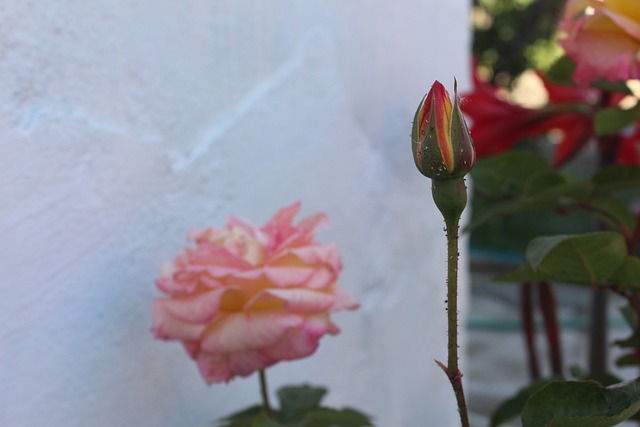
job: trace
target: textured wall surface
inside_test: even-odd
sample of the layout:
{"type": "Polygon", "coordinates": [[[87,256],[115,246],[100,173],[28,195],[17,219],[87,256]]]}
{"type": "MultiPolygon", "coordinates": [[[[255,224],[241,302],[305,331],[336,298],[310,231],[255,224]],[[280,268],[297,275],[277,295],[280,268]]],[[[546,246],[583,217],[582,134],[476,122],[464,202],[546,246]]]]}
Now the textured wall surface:
{"type": "Polygon", "coordinates": [[[327,404],[355,406],[374,415],[379,427],[400,427],[457,425],[457,413],[449,384],[432,359],[445,360],[444,257],[443,224],[430,199],[429,183],[413,167],[409,146],[410,123],[419,100],[436,77],[451,89],[454,74],[466,87],[468,62],[467,0],[265,1],[210,0],[0,1],[0,325],[0,427],[186,427],[206,427],[222,415],[259,400],[256,377],[208,387],[178,344],[154,341],[150,333],[152,298],[158,293],[152,284],[161,262],[179,252],[189,229],[223,224],[229,213],[263,223],[281,206],[302,199],[304,215],[321,210],[328,212],[333,227],[317,236],[321,241],[336,241],[344,257],[343,287],[363,303],[361,310],[336,315],[342,334],[323,339],[317,354],[305,360],[276,365],[268,373],[273,390],[282,384],[307,382],[331,387],[327,404]]]}

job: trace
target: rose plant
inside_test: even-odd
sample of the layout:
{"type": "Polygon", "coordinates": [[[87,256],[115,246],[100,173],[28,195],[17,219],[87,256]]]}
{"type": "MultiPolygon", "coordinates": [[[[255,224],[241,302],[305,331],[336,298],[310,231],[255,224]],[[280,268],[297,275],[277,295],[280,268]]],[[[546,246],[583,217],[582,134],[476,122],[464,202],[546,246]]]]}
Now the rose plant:
{"type": "MultiPolygon", "coordinates": [[[[342,267],[341,257],[335,245],[317,242],[313,236],[316,230],[327,225],[326,214],[318,213],[295,223],[301,204],[297,202],[280,210],[262,227],[236,217],[230,217],[224,228],[211,227],[193,232],[188,236],[193,245],[185,248],[177,256],[162,267],[156,286],[164,295],[153,301],[153,333],[157,339],[181,341],[188,354],[197,364],[200,373],[207,383],[227,382],[237,376],[243,377],[259,371],[263,394],[263,411],[249,411],[251,417],[271,418],[284,422],[289,419],[269,406],[264,369],[281,361],[303,358],[313,354],[318,347],[320,338],[327,334],[336,335],[340,329],[331,321],[331,312],[357,309],[359,304],[339,286],[337,279],[342,267]]],[[[303,387],[286,390],[283,405],[291,410],[291,394],[297,392],[313,396],[315,404],[303,408],[302,418],[319,409],[318,405],[323,392],[303,387]]],[[[336,411],[329,419],[339,423],[341,417],[355,417],[359,425],[369,425],[367,418],[357,413],[336,411]]],[[[225,421],[233,426],[234,416],[225,421]]],[[[244,411],[239,416],[240,421],[247,415],[244,411]]]]}
{"type": "Polygon", "coordinates": [[[451,383],[456,399],[462,427],[469,427],[469,417],[458,360],[458,310],[457,306],[458,288],[457,284],[459,221],[467,203],[467,196],[464,178],[474,166],[476,157],[474,144],[459,106],[457,91],[457,83],[454,79],[454,100],[452,104],[449,94],[439,81],[435,81],[429,91],[422,99],[416,111],[412,127],[411,144],[414,161],[419,172],[431,180],[431,187],[433,199],[445,221],[447,241],[447,280],[448,353],[447,364],[436,362],[443,370],[451,383]]]}
{"type": "Polygon", "coordinates": [[[606,355],[606,295],[615,293],[626,305],[620,309],[631,330],[628,338],[614,342],[623,352],[616,362],[619,367],[640,365],[640,216],[637,208],[640,197],[639,138],[640,100],[628,80],[639,77],[640,29],[640,9],[634,0],[568,0],[558,27],[565,55],[540,75],[548,94],[549,103],[539,108],[521,107],[500,96],[504,89],[476,78],[474,90],[464,98],[463,108],[472,120],[471,133],[478,147],[479,159],[473,173],[477,199],[485,199],[485,209],[475,209],[471,230],[497,220],[522,213],[591,216],[590,231],[572,235],[561,229],[559,234],[534,237],[524,251],[525,263],[515,271],[498,276],[497,281],[520,283],[520,304],[523,333],[532,383],[499,406],[493,415],[490,426],[497,427],[520,414],[523,427],[565,426],[570,427],[605,427],[617,425],[640,411],[640,378],[630,378],[626,382],[611,373],[606,355]],[[574,369],[569,375],[563,362],[553,284],[557,282],[585,287],[592,293],[591,344],[588,369],[574,369]],[[537,359],[534,312],[537,304],[544,322],[544,329],[549,349],[549,375],[543,376],[537,359]],[[509,151],[523,138],[544,138],[550,130],[560,134],[546,158],[529,151],[509,151]],[[578,177],[573,174],[574,169],[565,168],[586,148],[592,148],[596,158],[592,174],[582,168],[578,177]]]}

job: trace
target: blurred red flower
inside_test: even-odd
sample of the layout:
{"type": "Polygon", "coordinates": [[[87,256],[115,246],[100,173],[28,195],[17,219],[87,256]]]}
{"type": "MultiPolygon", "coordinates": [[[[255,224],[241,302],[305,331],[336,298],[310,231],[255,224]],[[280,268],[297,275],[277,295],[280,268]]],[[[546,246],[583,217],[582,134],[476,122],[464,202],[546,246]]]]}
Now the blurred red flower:
{"type": "Polygon", "coordinates": [[[475,75],[473,91],[464,95],[461,107],[464,113],[471,119],[472,123],[470,131],[475,144],[478,156],[486,156],[500,153],[512,148],[517,142],[527,137],[533,137],[553,131],[560,131],[561,135],[553,160],[554,166],[558,166],[569,160],[587,143],[594,133],[592,105],[599,99],[598,90],[556,85],[543,80],[549,99],[547,105],[539,109],[528,108],[509,101],[500,95],[499,87],[482,81],[475,75]]]}

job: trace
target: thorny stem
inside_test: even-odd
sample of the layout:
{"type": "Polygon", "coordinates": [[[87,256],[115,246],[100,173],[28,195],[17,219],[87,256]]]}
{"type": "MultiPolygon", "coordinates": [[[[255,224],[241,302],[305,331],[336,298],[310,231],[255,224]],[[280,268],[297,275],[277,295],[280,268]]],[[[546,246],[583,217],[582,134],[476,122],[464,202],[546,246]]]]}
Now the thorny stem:
{"type": "Polygon", "coordinates": [[[262,404],[263,410],[267,416],[272,417],[272,411],[269,400],[267,383],[266,378],[265,370],[261,369],[259,372],[260,388],[262,399],[262,404]]]}
{"type": "Polygon", "coordinates": [[[459,225],[458,220],[446,220],[447,246],[448,250],[447,255],[447,301],[448,323],[448,363],[446,367],[440,364],[447,375],[452,385],[457,402],[462,427],[469,427],[468,409],[466,404],[462,382],[462,374],[459,369],[458,360],[458,331],[457,290],[458,256],[459,225]]]}

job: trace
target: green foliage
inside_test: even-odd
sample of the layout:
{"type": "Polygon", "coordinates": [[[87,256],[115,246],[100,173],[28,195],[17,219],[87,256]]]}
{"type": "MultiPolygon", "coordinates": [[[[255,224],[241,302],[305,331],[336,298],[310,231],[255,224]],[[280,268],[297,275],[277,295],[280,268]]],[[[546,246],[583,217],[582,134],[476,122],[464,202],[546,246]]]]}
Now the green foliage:
{"type": "Polygon", "coordinates": [[[505,401],[496,409],[492,415],[489,427],[498,427],[504,423],[520,415],[528,399],[536,392],[554,380],[541,380],[533,383],[523,388],[513,397],[505,401]]]}
{"type": "Polygon", "coordinates": [[[575,62],[565,55],[563,55],[554,62],[544,74],[546,80],[551,83],[559,85],[571,86],[575,86],[572,76],[576,68],[575,62]]]}
{"type": "Polygon", "coordinates": [[[522,413],[522,419],[523,427],[607,427],[616,425],[633,416],[640,408],[640,378],[627,384],[605,387],[594,381],[557,381],[549,383],[534,393],[527,401],[522,413]]]}
{"type": "Polygon", "coordinates": [[[326,388],[304,385],[300,386],[290,386],[281,388],[277,391],[281,409],[272,411],[271,415],[267,415],[261,406],[254,406],[231,415],[221,420],[217,427],[364,427],[373,426],[369,416],[350,408],[338,409],[329,408],[320,406],[321,401],[327,392],[326,388]]]}
{"type": "Polygon", "coordinates": [[[540,210],[546,210],[553,213],[570,214],[578,211],[587,212],[625,233],[633,233],[635,226],[635,219],[626,203],[616,197],[616,193],[629,190],[637,191],[640,187],[640,168],[618,165],[603,169],[587,180],[570,179],[550,167],[548,163],[540,156],[531,152],[511,151],[498,156],[479,160],[476,169],[472,175],[477,197],[489,199],[489,207],[474,213],[469,229],[475,230],[494,220],[504,218],[519,213],[540,210]]]}
{"type": "Polygon", "coordinates": [[[634,107],[626,110],[616,107],[603,108],[597,111],[595,115],[595,130],[597,135],[615,135],[620,133],[623,129],[637,121],[640,117],[640,104],[638,104],[634,107]]]}
{"type": "Polygon", "coordinates": [[[627,255],[626,244],[625,240],[621,234],[613,232],[595,232],[586,234],[569,236],[565,235],[542,237],[532,240],[527,249],[526,255],[527,263],[516,271],[498,276],[497,281],[523,282],[532,281],[556,281],[573,284],[579,284],[593,286],[615,286],[621,289],[640,289],[640,275],[637,274],[640,267],[640,259],[627,255]]]}
{"type": "MultiPolygon", "coordinates": [[[[611,231],[551,234],[530,239],[525,251],[525,263],[516,271],[498,276],[497,281],[530,282],[553,281],[595,287],[613,288],[621,294],[637,294],[640,290],[640,258],[630,254],[629,245],[636,233],[636,219],[629,207],[627,196],[637,195],[640,188],[640,168],[625,166],[611,166],[585,178],[570,178],[551,168],[543,158],[533,153],[512,151],[496,157],[479,161],[478,168],[473,176],[477,197],[489,199],[489,207],[473,218],[470,228],[474,230],[518,214],[546,211],[552,214],[570,215],[576,212],[583,212],[609,226],[611,231]]],[[[594,381],[559,381],[535,383],[525,388],[498,408],[492,418],[491,427],[497,427],[522,412],[523,427],[553,426],[560,427],[598,427],[613,426],[633,416],[640,408],[640,379],[632,383],[608,388],[594,381]]],[[[619,366],[640,365],[637,349],[640,345],[640,336],[635,308],[625,308],[624,313],[633,333],[628,338],[617,342],[618,346],[632,350],[617,360],[619,366]]]]}
{"type": "Polygon", "coordinates": [[[591,179],[594,186],[593,191],[595,195],[604,195],[630,189],[637,189],[640,184],[640,168],[628,165],[615,165],[601,170],[591,179]]]}
{"type": "Polygon", "coordinates": [[[491,70],[494,77],[507,85],[526,69],[544,67],[551,63],[554,57],[558,56],[559,48],[552,40],[557,20],[565,0],[474,0],[472,19],[474,28],[473,51],[482,66],[491,70]]]}

